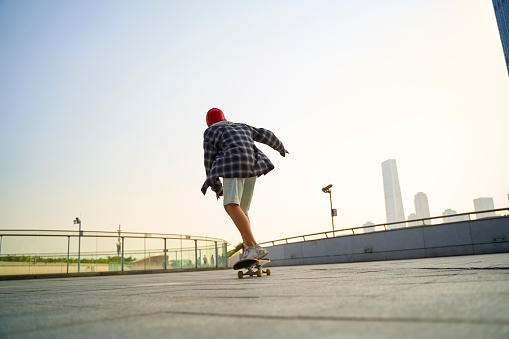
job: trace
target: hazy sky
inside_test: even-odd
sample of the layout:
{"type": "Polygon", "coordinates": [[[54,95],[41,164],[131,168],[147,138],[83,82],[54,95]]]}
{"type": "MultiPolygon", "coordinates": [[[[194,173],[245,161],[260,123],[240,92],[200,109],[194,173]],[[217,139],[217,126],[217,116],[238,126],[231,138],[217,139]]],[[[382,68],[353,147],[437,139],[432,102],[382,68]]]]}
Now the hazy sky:
{"type": "Polygon", "coordinates": [[[427,193],[432,217],[449,208],[462,212],[474,211],[473,198],[493,196],[496,208],[508,207],[508,187],[507,129],[509,125],[509,81],[491,0],[233,1],[26,1],[0,0],[0,228],[47,229],[75,229],[73,218],[81,216],[84,230],[117,230],[120,223],[125,231],[187,234],[218,237],[235,244],[241,237],[211,191],[204,197],[199,190],[205,178],[202,145],[206,111],[213,106],[221,108],[229,120],[273,130],[291,154],[284,158],[266,146],[259,146],[273,161],[277,169],[258,180],[250,213],[255,237],[259,242],[331,229],[329,197],[319,189],[332,182],[336,228],[358,227],[367,221],[386,222],[381,163],[391,158],[397,161],[405,214],[414,213],[413,196],[418,192],[427,193]]]}

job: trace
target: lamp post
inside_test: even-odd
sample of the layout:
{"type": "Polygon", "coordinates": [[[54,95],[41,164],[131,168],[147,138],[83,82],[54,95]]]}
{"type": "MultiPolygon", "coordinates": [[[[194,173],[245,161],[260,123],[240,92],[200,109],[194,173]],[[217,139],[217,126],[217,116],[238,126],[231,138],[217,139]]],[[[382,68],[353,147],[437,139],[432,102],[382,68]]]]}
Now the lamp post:
{"type": "Polygon", "coordinates": [[[337,216],[337,210],[332,208],[332,200],[331,189],[333,185],[331,184],[328,185],[322,188],[322,192],[327,193],[328,193],[330,197],[331,213],[332,228],[333,232],[335,231],[334,222],[334,216],[337,216]]]}
{"type": "Polygon", "coordinates": [[[80,253],[81,235],[82,235],[81,228],[81,221],[77,216],[75,220],[74,219],[74,224],[78,224],[79,226],[79,239],[78,256],[78,274],[80,271],[80,253]]]}
{"type": "Polygon", "coordinates": [[[118,236],[118,241],[116,245],[117,247],[117,255],[120,259],[121,245],[121,226],[119,223],[118,236]]]}

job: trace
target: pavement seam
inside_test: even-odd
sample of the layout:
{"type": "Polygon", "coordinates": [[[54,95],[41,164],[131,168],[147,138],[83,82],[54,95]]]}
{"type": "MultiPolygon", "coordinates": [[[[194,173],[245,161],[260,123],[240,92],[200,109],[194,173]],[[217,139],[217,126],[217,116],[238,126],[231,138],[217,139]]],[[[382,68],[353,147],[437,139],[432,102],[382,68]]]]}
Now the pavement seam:
{"type": "Polygon", "coordinates": [[[372,317],[357,317],[339,316],[335,317],[331,316],[294,316],[254,315],[246,314],[246,315],[223,313],[223,314],[200,312],[170,311],[164,311],[163,313],[178,315],[205,316],[235,318],[257,319],[270,320],[280,320],[291,321],[296,320],[319,321],[333,321],[378,322],[384,322],[427,323],[431,324],[435,323],[450,324],[465,324],[488,325],[504,325],[509,326],[509,322],[502,320],[487,320],[485,321],[473,319],[444,319],[436,318],[430,319],[408,318],[394,318],[372,317]]]}

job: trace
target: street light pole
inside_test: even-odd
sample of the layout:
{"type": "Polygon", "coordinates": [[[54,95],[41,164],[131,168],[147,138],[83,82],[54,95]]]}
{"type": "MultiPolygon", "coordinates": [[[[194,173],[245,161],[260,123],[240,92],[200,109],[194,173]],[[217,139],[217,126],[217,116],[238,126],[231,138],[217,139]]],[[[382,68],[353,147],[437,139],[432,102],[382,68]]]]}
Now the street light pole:
{"type": "Polygon", "coordinates": [[[79,226],[79,235],[78,240],[79,238],[78,256],[78,273],[80,273],[80,252],[81,236],[82,232],[81,231],[81,221],[77,216],[75,220],[74,219],[74,224],[78,224],[79,226]]]}
{"type": "Polygon", "coordinates": [[[121,245],[121,225],[119,224],[118,234],[117,251],[117,255],[120,259],[121,245]]]}

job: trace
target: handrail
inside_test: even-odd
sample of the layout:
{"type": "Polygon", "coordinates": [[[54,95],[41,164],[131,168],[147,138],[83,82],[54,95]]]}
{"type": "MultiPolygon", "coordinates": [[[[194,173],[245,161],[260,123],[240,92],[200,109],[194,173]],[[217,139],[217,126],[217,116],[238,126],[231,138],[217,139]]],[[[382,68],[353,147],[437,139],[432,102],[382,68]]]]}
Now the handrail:
{"type": "Polygon", "coordinates": [[[128,238],[150,238],[154,239],[197,240],[224,242],[226,242],[225,240],[218,238],[201,236],[185,235],[174,234],[152,233],[130,232],[120,231],[97,231],[87,230],[89,231],[82,230],[80,235],[80,231],[70,230],[49,230],[27,229],[0,229],[0,236],[41,236],[64,237],[70,236],[93,237],[106,237],[104,238],[112,237],[116,238],[124,236],[128,238]],[[24,233],[27,232],[41,232],[37,234],[24,233]],[[22,233],[5,233],[7,232],[24,232],[22,233]],[[59,233],[61,234],[53,234],[53,232],[59,233]]]}
{"type": "Polygon", "coordinates": [[[384,227],[384,231],[388,231],[387,226],[404,224],[411,223],[422,222],[422,225],[414,225],[406,227],[405,228],[429,226],[425,221],[437,219],[445,219],[454,217],[463,216],[467,215],[471,221],[471,215],[484,214],[484,213],[504,211],[509,211],[509,207],[496,209],[479,211],[438,216],[394,222],[348,228],[344,229],[334,230],[314,233],[303,235],[289,237],[276,240],[268,241],[259,243],[259,245],[270,245],[275,246],[275,243],[279,242],[283,242],[288,243],[287,241],[302,238],[304,242],[306,237],[312,237],[320,235],[324,235],[327,239],[332,232],[332,237],[336,237],[335,233],[343,232],[342,233],[351,231],[351,234],[347,235],[356,235],[355,230],[367,229],[379,227],[384,227]]]}

